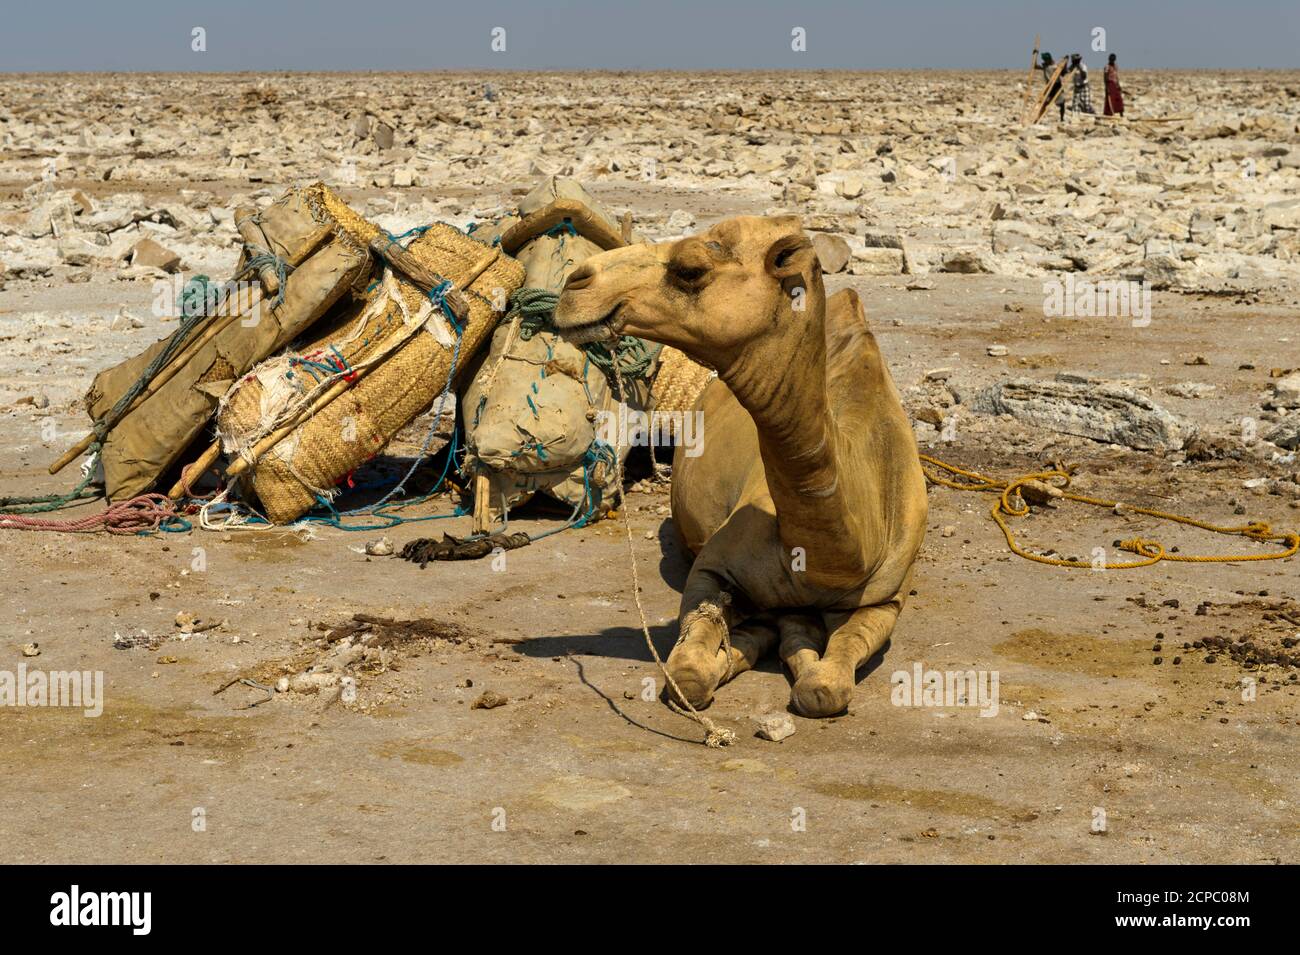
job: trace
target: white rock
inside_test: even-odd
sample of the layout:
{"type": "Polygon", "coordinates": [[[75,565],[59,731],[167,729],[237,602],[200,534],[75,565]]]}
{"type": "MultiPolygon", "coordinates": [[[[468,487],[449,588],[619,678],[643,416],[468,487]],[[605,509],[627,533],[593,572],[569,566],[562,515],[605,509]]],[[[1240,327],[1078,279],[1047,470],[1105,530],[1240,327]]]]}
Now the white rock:
{"type": "Polygon", "coordinates": [[[757,726],[757,734],[760,738],[778,743],[796,732],[796,727],[792,717],[787,713],[765,713],[754,718],[757,726]]]}

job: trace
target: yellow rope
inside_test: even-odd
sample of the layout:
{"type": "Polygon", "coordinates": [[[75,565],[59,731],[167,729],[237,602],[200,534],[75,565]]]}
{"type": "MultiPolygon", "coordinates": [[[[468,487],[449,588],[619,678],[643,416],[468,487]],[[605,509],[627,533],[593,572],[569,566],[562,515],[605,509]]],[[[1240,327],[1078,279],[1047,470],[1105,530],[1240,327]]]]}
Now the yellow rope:
{"type": "Polygon", "coordinates": [[[1284,552],[1241,555],[1193,555],[1169,554],[1158,541],[1137,538],[1121,541],[1118,548],[1140,556],[1139,560],[1097,564],[1083,561],[1048,557],[1025,551],[1017,543],[1005,518],[1025,516],[1030,512],[1027,504],[1015,505],[1012,500],[1026,482],[1059,479],[1058,490],[1069,486],[1071,475],[1066,470],[1054,469],[1020,476],[1006,483],[944,462],[928,455],[920,454],[921,462],[969,480],[965,482],[953,481],[923,467],[926,478],[935,484],[959,490],[999,493],[990,515],[1001,529],[1012,552],[1025,559],[1060,567],[1100,569],[1129,569],[1150,566],[1163,560],[1194,563],[1220,563],[1285,559],[1300,552],[1300,534],[1293,532],[1274,533],[1267,522],[1255,521],[1242,526],[1228,527],[1162,511],[1062,491],[1061,498],[1095,506],[1109,508],[1121,507],[1132,512],[1195,527],[1215,533],[1239,536],[1258,542],[1276,542],[1287,547],[1284,552]]]}

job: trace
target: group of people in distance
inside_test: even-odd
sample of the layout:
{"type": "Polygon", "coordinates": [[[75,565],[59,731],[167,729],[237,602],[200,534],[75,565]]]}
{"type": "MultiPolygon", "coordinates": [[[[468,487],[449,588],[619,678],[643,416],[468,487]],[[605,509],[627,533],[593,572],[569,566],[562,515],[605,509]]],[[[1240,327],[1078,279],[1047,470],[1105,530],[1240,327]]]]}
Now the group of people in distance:
{"type": "MultiPolygon", "coordinates": [[[[1048,102],[1056,101],[1060,111],[1060,119],[1064,121],[1067,105],[1064,97],[1060,93],[1067,76],[1072,74],[1073,96],[1070,106],[1072,112],[1094,114],[1087,66],[1079,53],[1071,54],[1068,62],[1060,73],[1056,75],[1057,66],[1050,52],[1042,52],[1040,66],[1043,73],[1045,84],[1052,84],[1047,96],[1048,102]]],[[[1123,115],[1124,105],[1119,80],[1116,54],[1110,53],[1104,73],[1105,99],[1104,116],[1123,115]]]]}

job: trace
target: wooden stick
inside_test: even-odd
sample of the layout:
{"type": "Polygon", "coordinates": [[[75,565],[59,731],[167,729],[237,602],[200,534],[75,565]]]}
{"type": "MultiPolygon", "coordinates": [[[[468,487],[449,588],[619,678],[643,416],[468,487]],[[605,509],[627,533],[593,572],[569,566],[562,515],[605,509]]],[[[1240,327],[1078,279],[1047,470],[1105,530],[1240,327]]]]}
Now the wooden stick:
{"type": "MultiPolygon", "coordinates": [[[[260,288],[252,290],[247,305],[241,305],[224,316],[218,311],[212,318],[212,322],[198,339],[191,342],[167,365],[157,373],[144,390],[131,403],[115,423],[114,427],[137,409],[154,394],[164,386],[207,344],[233,322],[262,301],[263,296],[260,288]]],[[[55,474],[87,450],[97,438],[93,430],[50,466],[49,473],[55,474]]]]}
{"type": "Polygon", "coordinates": [[[1060,78],[1069,60],[1064,58],[1057,66],[1051,77],[1046,83],[1033,118],[1025,124],[1034,126],[1037,122],[1064,92],[1063,82],[1055,95],[1048,100],[1049,93],[1060,78]]]}
{"type": "MultiPolygon", "coordinates": [[[[269,249],[269,242],[260,228],[253,220],[256,215],[256,209],[251,207],[236,208],[234,215],[234,222],[245,244],[251,246],[269,249]]],[[[267,295],[277,295],[279,288],[279,281],[275,268],[269,265],[264,265],[257,272],[267,295]]]]}
{"type": "Polygon", "coordinates": [[[578,234],[605,250],[609,250],[626,246],[627,242],[602,219],[594,214],[586,205],[576,200],[558,199],[546,207],[528,215],[505,232],[501,237],[500,246],[508,254],[513,254],[529,241],[568,220],[578,234]]]}
{"type": "Polygon", "coordinates": [[[298,411],[289,422],[277,428],[254,445],[251,451],[251,460],[242,456],[233,461],[225,472],[228,480],[239,476],[303,423],[325,408],[328,404],[358,383],[373,369],[381,366],[383,362],[376,362],[357,371],[347,378],[340,378],[312,401],[310,405],[298,411]]]}
{"type": "Polygon", "coordinates": [[[183,467],[180,478],[169,491],[168,497],[174,500],[179,500],[189,492],[193,483],[214,466],[221,453],[221,443],[217,439],[194,462],[183,467]]]}
{"type": "Polygon", "coordinates": [[[462,288],[469,289],[472,285],[499,257],[503,253],[497,248],[492,248],[487,251],[477,264],[473,266],[465,279],[460,284],[462,288]]]}
{"type": "Polygon", "coordinates": [[[491,522],[490,477],[484,470],[477,470],[474,477],[473,491],[472,533],[476,534],[487,533],[490,528],[491,522]]]}
{"type": "MultiPolygon", "coordinates": [[[[369,241],[369,249],[378,257],[409,280],[427,294],[443,283],[444,278],[412,256],[408,251],[381,233],[369,241]]],[[[469,302],[458,289],[452,288],[446,293],[445,300],[461,323],[465,322],[469,314],[469,302]]]]}
{"type": "MultiPolygon", "coordinates": [[[[242,297],[237,289],[233,299],[236,304],[231,306],[232,297],[224,300],[213,315],[208,317],[208,323],[202,335],[188,344],[164,368],[159,371],[145,389],[127,408],[114,426],[134,411],[173,377],[209,342],[264,299],[261,289],[251,289],[246,305],[239,303],[242,297]],[[222,315],[222,308],[228,308],[227,314],[222,315]]],[[[301,248],[288,260],[290,265],[296,267],[309,258],[332,232],[332,226],[311,234],[301,248]]],[[[61,470],[87,450],[96,439],[93,430],[50,466],[49,473],[54,474],[61,470]]]]}
{"type": "Polygon", "coordinates": [[[1021,116],[1023,122],[1027,114],[1031,95],[1034,87],[1035,75],[1038,71],[1038,59],[1040,44],[1040,36],[1036,34],[1030,63],[1029,73],[1022,102],[1021,116]]]}

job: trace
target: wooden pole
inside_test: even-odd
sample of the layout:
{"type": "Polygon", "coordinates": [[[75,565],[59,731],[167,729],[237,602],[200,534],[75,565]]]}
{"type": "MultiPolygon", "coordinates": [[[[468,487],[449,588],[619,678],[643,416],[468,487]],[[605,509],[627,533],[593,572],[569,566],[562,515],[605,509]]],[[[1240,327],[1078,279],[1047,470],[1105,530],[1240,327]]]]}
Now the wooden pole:
{"type": "Polygon", "coordinates": [[[193,483],[214,466],[220,455],[221,447],[220,441],[216,440],[193,463],[182,468],[181,477],[170,490],[168,496],[174,500],[178,500],[188,493],[193,483]]]}
{"type": "Polygon", "coordinates": [[[251,451],[251,460],[242,456],[233,461],[225,472],[228,480],[239,476],[303,423],[322,410],[335,399],[361,381],[372,370],[383,363],[377,363],[363,368],[347,378],[338,379],[312,401],[310,405],[298,411],[290,421],[279,427],[255,443],[251,451]]]}
{"type": "MultiPolygon", "coordinates": [[[[141,394],[128,406],[114,426],[138,408],[169,381],[209,342],[264,299],[261,289],[254,289],[249,292],[247,304],[241,303],[243,298],[238,289],[233,297],[235,304],[230,306],[231,298],[227,298],[208,319],[208,323],[202,335],[185,346],[164,368],[159,371],[141,394]],[[221,308],[227,308],[227,313],[223,316],[221,308]]],[[[75,445],[49,467],[49,473],[54,474],[61,470],[87,450],[95,440],[94,430],[75,445]]],[[[294,268],[310,257],[332,232],[332,228],[313,233],[303,247],[288,260],[294,268]]]]}
{"type": "MultiPolygon", "coordinates": [[[[269,249],[269,243],[259,226],[253,220],[256,215],[256,209],[251,207],[242,207],[235,210],[234,219],[237,229],[246,246],[250,246],[269,249]]],[[[265,292],[269,295],[277,295],[279,287],[278,274],[271,265],[264,265],[257,271],[265,292]]]]}
{"type": "Polygon", "coordinates": [[[1060,78],[1069,60],[1062,60],[1058,64],[1056,69],[1046,84],[1033,117],[1025,125],[1035,125],[1047,111],[1064,92],[1064,84],[1062,83],[1055,96],[1051,96],[1049,102],[1049,94],[1053,87],[1060,78]]]}
{"type": "Polygon", "coordinates": [[[1040,36],[1036,35],[1034,41],[1034,45],[1023,99],[1021,112],[1022,122],[1027,115],[1031,97],[1035,84],[1040,43],[1040,36]]]}
{"type": "MultiPolygon", "coordinates": [[[[369,241],[369,249],[378,257],[404,276],[427,294],[444,282],[443,278],[411,255],[408,251],[381,233],[369,241]]],[[[445,300],[462,325],[467,320],[469,313],[469,302],[458,289],[452,288],[446,293],[445,300]]]]}
{"type": "Polygon", "coordinates": [[[628,244],[619,233],[611,229],[604,220],[597,216],[584,204],[576,200],[558,199],[542,209],[529,214],[501,235],[500,245],[505,252],[512,255],[529,241],[568,220],[578,234],[605,250],[623,247],[628,244]]]}
{"type": "Polygon", "coordinates": [[[491,523],[490,480],[489,476],[484,470],[479,470],[475,472],[473,486],[472,534],[483,534],[489,531],[491,523]]]}

